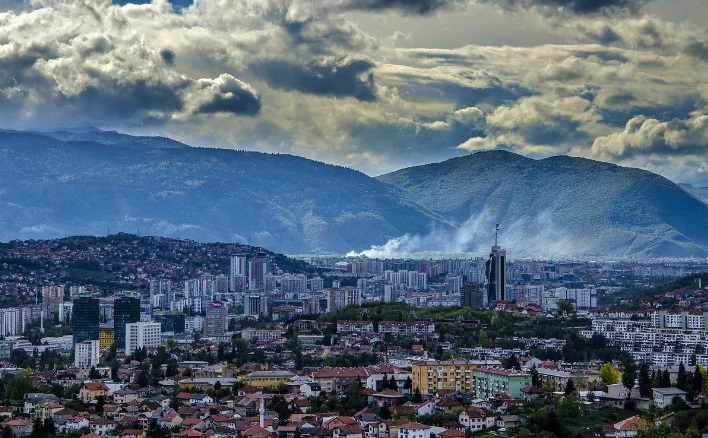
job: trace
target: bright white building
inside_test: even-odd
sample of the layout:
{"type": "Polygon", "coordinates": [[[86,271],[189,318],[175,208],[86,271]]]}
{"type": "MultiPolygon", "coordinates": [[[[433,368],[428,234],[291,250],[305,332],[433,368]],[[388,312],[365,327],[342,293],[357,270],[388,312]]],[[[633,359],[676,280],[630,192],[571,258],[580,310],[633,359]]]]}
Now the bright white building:
{"type": "Polygon", "coordinates": [[[161,323],[144,322],[128,323],[126,326],[125,351],[126,355],[132,355],[136,349],[145,347],[150,348],[156,348],[162,345],[161,340],[161,323]]]}
{"type": "Polygon", "coordinates": [[[81,369],[89,369],[97,365],[98,365],[100,357],[99,342],[98,340],[89,340],[75,344],[75,357],[74,366],[81,369]]]}

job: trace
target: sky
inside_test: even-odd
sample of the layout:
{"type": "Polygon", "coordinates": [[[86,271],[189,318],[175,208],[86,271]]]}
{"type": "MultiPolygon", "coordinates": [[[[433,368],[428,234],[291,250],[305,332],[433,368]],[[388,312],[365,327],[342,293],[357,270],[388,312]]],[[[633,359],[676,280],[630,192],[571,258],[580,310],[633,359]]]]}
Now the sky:
{"type": "Polygon", "coordinates": [[[646,169],[678,181],[708,187],[708,3],[704,0],[174,0],[156,0],[139,4],[101,0],[0,0],[0,107],[2,128],[48,130],[89,126],[137,134],[168,136],[192,145],[292,154],[357,169],[373,176],[414,165],[436,162],[482,150],[504,149],[535,158],[564,154],[646,169]]]}

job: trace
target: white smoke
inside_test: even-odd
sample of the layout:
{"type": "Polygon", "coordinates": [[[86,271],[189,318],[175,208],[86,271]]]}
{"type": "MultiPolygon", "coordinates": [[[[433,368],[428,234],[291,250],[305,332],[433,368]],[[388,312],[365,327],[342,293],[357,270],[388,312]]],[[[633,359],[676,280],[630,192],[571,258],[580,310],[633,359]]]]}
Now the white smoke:
{"type": "Polygon", "coordinates": [[[591,254],[586,254],[589,242],[584,242],[586,236],[572,236],[554,223],[551,210],[526,215],[510,224],[499,222],[499,214],[486,208],[480,212],[471,216],[455,230],[449,230],[434,228],[427,235],[407,234],[391,239],[382,245],[374,245],[370,249],[359,252],[352,251],[346,255],[350,257],[363,256],[371,258],[422,258],[432,253],[443,254],[463,254],[471,256],[484,256],[488,254],[494,242],[495,224],[500,224],[499,245],[506,249],[508,258],[512,259],[525,258],[568,259],[591,254]]]}

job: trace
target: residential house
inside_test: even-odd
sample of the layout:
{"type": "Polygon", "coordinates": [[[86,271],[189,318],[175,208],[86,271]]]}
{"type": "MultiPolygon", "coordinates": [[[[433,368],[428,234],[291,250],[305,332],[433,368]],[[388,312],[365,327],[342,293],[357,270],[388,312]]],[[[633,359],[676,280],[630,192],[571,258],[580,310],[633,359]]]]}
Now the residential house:
{"type": "Polygon", "coordinates": [[[116,428],[116,423],[110,420],[98,416],[94,416],[89,419],[89,427],[92,432],[102,436],[105,436],[116,428]]]}
{"type": "Polygon", "coordinates": [[[115,404],[124,404],[129,402],[138,400],[138,393],[135,391],[128,388],[124,388],[113,392],[112,396],[115,404]]]}
{"type": "Polygon", "coordinates": [[[51,402],[59,403],[60,401],[58,397],[54,394],[34,393],[26,393],[23,398],[23,414],[34,414],[36,406],[42,403],[51,402]]]}
{"type": "Polygon", "coordinates": [[[19,437],[22,436],[29,435],[32,431],[33,427],[33,423],[24,419],[18,418],[5,422],[5,426],[9,426],[13,432],[15,436],[19,437]]]}
{"type": "Polygon", "coordinates": [[[398,438],[430,438],[430,426],[423,424],[414,422],[410,422],[399,426],[398,431],[398,438]]]}
{"type": "Polygon", "coordinates": [[[85,382],[82,386],[79,392],[79,399],[86,403],[96,400],[100,397],[107,398],[109,389],[103,382],[85,382]]]}
{"type": "Polygon", "coordinates": [[[639,431],[648,428],[648,423],[646,420],[642,419],[637,416],[634,416],[614,424],[613,428],[615,431],[615,438],[624,438],[637,436],[639,431]]]}
{"type": "Polygon", "coordinates": [[[56,412],[63,410],[63,406],[61,404],[54,402],[47,402],[39,404],[35,408],[35,417],[43,422],[46,419],[53,419],[56,412]]]}
{"type": "Polygon", "coordinates": [[[474,407],[470,407],[458,415],[458,420],[460,424],[466,428],[468,428],[473,432],[485,430],[496,425],[496,418],[483,408],[474,407]]]}

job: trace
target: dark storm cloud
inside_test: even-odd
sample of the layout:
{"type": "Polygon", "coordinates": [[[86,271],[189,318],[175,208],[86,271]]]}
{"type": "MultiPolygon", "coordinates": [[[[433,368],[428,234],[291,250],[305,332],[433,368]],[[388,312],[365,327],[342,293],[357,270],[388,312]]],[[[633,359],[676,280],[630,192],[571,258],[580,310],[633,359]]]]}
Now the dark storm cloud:
{"type": "Polygon", "coordinates": [[[201,87],[207,100],[199,104],[195,112],[198,114],[211,114],[218,113],[254,116],[260,112],[261,108],[261,102],[259,97],[251,86],[239,80],[228,74],[222,74],[219,78],[213,79],[203,79],[199,81],[201,87]]]}
{"type": "MultiPolygon", "coordinates": [[[[640,0],[507,0],[506,2],[516,6],[529,7],[538,6],[555,8],[571,12],[577,14],[592,14],[620,10],[633,12],[637,12],[646,1],[640,0]]],[[[497,3],[493,0],[488,3],[497,3]]]]}
{"type": "Polygon", "coordinates": [[[439,9],[449,7],[455,3],[461,3],[451,0],[349,0],[344,3],[344,8],[355,10],[368,10],[372,11],[393,9],[400,10],[406,13],[425,15],[431,13],[439,9]]]}
{"type": "Polygon", "coordinates": [[[271,87],[297,91],[310,94],[340,97],[353,97],[361,101],[376,101],[376,90],[372,69],[376,66],[371,60],[361,57],[344,56],[346,57],[321,57],[304,64],[299,64],[283,60],[266,60],[255,64],[252,69],[261,76],[271,87]]]}
{"type": "MultiPolygon", "coordinates": [[[[621,11],[637,12],[647,0],[482,0],[479,2],[515,9],[525,9],[537,7],[555,9],[581,15],[601,13],[623,10],[621,11]]],[[[341,6],[346,9],[375,11],[382,10],[398,10],[406,13],[423,15],[432,13],[438,10],[471,4],[476,2],[465,0],[348,0],[341,6]]]]}
{"type": "Polygon", "coordinates": [[[176,56],[174,52],[174,51],[167,49],[163,49],[160,51],[160,55],[165,64],[170,65],[174,65],[175,58],[176,56]]]}
{"type": "Polygon", "coordinates": [[[699,60],[703,61],[708,62],[708,42],[695,42],[690,44],[685,47],[684,52],[689,55],[699,60]]]}

